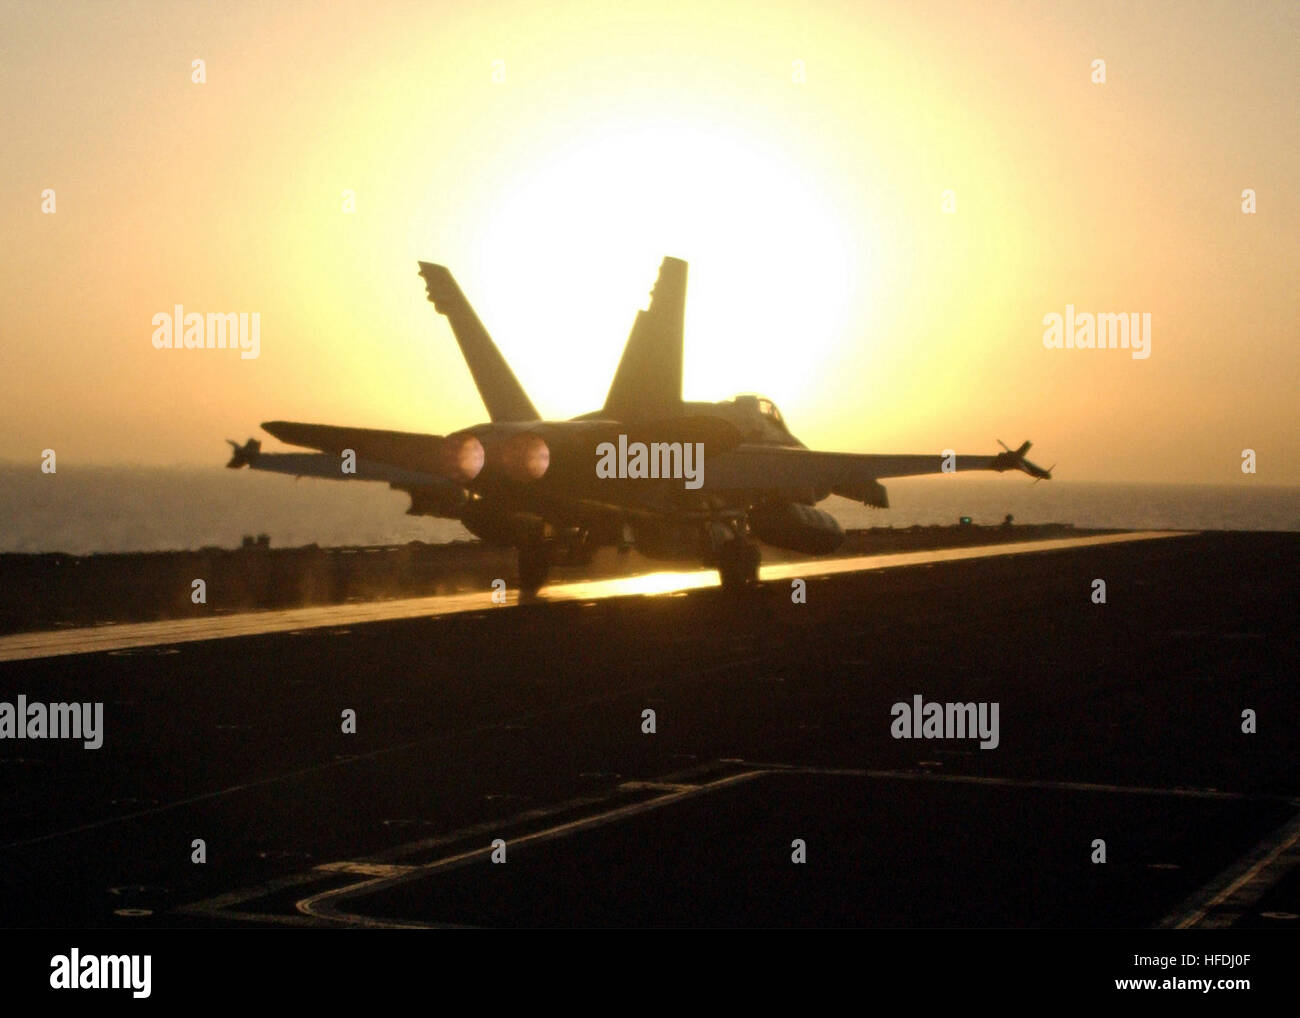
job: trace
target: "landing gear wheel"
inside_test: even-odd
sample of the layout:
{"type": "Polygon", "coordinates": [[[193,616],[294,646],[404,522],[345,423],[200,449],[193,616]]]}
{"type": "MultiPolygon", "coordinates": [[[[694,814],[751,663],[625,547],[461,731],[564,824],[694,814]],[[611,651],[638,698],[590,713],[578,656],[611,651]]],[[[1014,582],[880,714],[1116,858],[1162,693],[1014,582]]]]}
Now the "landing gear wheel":
{"type": "Polygon", "coordinates": [[[597,549],[595,543],[591,540],[589,534],[584,533],[568,544],[564,564],[569,566],[586,567],[592,565],[597,549]]]}
{"type": "Polygon", "coordinates": [[[521,596],[525,599],[534,598],[547,581],[551,560],[551,550],[545,542],[518,547],[518,565],[520,580],[521,596]]]}
{"type": "Polygon", "coordinates": [[[761,552],[756,544],[739,538],[726,543],[718,550],[718,567],[723,588],[727,590],[735,590],[757,582],[761,557],[761,552]]]}

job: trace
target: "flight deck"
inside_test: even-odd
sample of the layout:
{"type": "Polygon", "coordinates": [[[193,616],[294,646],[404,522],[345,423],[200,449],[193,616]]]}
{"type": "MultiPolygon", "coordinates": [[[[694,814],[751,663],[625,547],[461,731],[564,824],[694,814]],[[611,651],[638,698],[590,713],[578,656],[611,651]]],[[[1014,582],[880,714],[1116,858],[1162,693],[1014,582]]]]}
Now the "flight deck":
{"type": "Polygon", "coordinates": [[[730,597],[702,574],[561,588],[534,603],[493,606],[488,592],[435,605],[338,606],[256,629],[226,617],[224,631],[166,630],[115,639],[112,626],[18,654],[10,636],[0,674],[7,698],[104,703],[104,745],[0,741],[0,779],[9,808],[0,842],[0,897],[8,926],[799,926],[974,927],[1295,926],[1300,807],[1296,618],[1297,535],[1207,533],[914,556],[892,562],[768,566],[758,587],[730,597]],[[969,737],[900,737],[894,714],[919,696],[928,702],[998,704],[996,747],[969,737]],[[1106,603],[1093,600],[1096,578],[1106,581],[1106,603]]]}

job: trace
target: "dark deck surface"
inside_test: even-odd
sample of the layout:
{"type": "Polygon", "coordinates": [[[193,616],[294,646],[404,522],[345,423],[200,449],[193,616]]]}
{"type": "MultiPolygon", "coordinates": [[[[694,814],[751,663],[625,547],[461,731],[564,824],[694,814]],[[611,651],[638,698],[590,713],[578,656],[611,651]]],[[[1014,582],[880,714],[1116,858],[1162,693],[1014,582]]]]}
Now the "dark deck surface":
{"type": "Polygon", "coordinates": [[[7,926],[223,925],[236,922],[593,925],[1143,926],[1180,923],[1296,926],[1300,895],[1288,825],[1300,810],[1299,535],[1212,534],[809,578],[806,604],[792,604],[789,581],[772,581],[736,602],[717,590],[506,607],[472,613],[0,664],[0,700],[104,701],[106,745],[0,740],[0,921],[7,926]],[[928,701],[998,702],[1000,745],[986,751],[970,740],[894,740],[890,707],[919,693],[928,701]],[[1092,579],[1106,580],[1108,604],[1091,603],[1092,579]],[[488,859],[493,838],[507,842],[504,866],[488,859]],[[343,710],[357,711],[357,734],[340,732],[343,710]],[[206,840],[207,863],[190,862],[194,838],[206,840]],[[1244,709],[1257,712],[1257,734],[1241,732],[1244,709]],[[644,709],[656,710],[657,733],[641,733],[644,709]],[[793,840],[806,842],[806,864],[791,862],[793,840]],[[1094,839],[1105,840],[1107,863],[1092,863],[1094,839]]]}

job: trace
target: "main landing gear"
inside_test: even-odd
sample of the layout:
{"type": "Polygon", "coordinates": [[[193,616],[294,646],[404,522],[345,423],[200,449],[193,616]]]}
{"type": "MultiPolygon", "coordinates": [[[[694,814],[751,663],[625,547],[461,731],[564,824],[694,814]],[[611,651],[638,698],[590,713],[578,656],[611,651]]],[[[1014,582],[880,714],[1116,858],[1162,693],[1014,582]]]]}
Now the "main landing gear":
{"type": "Polygon", "coordinates": [[[552,550],[548,542],[543,541],[519,546],[518,551],[518,567],[520,582],[521,600],[530,600],[535,599],[539,591],[547,582],[552,559],[552,550]]]}
{"type": "Polygon", "coordinates": [[[757,544],[744,538],[738,537],[723,543],[717,552],[717,565],[723,589],[733,591],[758,582],[761,552],[757,544]]]}
{"type": "Polygon", "coordinates": [[[547,583],[552,565],[584,567],[591,565],[597,549],[597,544],[586,529],[575,529],[557,536],[530,541],[518,546],[518,565],[520,581],[521,597],[526,600],[535,598],[540,589],[547,583]]]}

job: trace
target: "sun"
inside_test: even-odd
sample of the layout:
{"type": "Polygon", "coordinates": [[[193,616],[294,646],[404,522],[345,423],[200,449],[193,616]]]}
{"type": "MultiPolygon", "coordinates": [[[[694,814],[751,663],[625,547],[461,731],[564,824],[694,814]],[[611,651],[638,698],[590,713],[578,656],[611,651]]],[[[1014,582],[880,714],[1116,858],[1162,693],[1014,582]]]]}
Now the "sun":
{"type": "Polygon", "coordinates": [[[819,363],[846,339],[850,299],[870,272],[865,245],[848,233],[824,183],[792,152],[725,124],[662,120],[588,130],[526,160],[494,202],[470,245],[469,271],[491,289],[471,296],[526,388],[546,416],[566,416],[590,410],[602,401],[636,310],[645,306],[661,257],[671,255],[690,262],[686,323],[684,397],[716,401],[744,391],[765,391],[780,403],[800,403],[819,363]]]}

